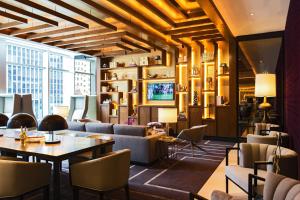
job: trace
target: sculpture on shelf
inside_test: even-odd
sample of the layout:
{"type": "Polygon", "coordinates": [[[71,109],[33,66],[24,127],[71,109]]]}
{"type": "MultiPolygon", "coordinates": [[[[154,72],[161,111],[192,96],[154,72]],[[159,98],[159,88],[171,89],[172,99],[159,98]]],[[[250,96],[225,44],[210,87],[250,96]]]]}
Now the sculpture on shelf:
{"type": "Polygon", "coordinates": [[[198,105],[198,92],[196,91],[194,91],[193,104],[194,105],[198,105]]]}
{"type": "Polygon", "coordinates": [[[209,90],[212,90],[213,88],[213,81],[212,77],[207,77],[206,80],[208,87],[209,90]]]}
{"type": "Polygon", "coordinates": [[[192,76],[195,76],[199,75],[199,68],[195,66],[193,67],[192,68],[191,72],[192,76]]]}
{"type": "Polygon", "coordinates": [[[225,63],[221,63],[220,66],[221,70],[221,74],[228,74],[229,69],[228,68],[227,64],[225,63]]]}
{"type": "Polygon", "coordinates": [[[113,73],[112,76],[111,80],[118,80],[118,77],[116,73],[113,73]]]}

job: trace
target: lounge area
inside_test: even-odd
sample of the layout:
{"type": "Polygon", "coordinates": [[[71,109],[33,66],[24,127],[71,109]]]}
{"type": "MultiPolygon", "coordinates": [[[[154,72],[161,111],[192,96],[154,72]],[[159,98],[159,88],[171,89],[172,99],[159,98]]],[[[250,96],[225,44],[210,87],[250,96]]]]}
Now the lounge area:
{"type": "Polygon", "coordinates": [[[300,36],[300,0],[241,0],[237,1],[197,0],[1,0],[0,5],[0,199],[41,200],[216,200],[300,200],[300,163],[299,116],[300,36]]]}

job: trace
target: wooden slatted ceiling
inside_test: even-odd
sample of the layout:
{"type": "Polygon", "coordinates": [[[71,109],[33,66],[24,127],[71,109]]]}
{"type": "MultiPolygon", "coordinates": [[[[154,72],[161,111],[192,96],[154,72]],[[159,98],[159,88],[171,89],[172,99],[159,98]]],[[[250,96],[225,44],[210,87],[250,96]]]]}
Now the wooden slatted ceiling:
{"type": "Polygon", "coordinates": [[[48,0],[44,5],[43,0],[15,0],[14,3],[0,1],[0,5],[5,11],[0,10],[0,15],[11,21],[4,23],[0,23],[0,29],[1,33],[28,39],[59,47],[81,52],[86,52],[94,55],[98,54],[103,56],[103,52],[99,53],[100,49],[105,49],[110,46],[121,50],[108,50],[104,55],[115,54],[118,52],[124,53],[149,52],[151,48],[163,50],[165,45],[179,45],[183,44],[187,46],[191,45],[191,43],[203,40],[222,40],[224,39],[210,19],[206,17],[205,13],[198,5],[197,1],[191,2],[188,0],[170,0],[165,2],[169,6],[158,6],[162,3],[146,0],[137,0],[127,4],[126,0],[108,0],[100,4],[96,1],[92,0],[78,0],[78,4],[74,5],[71,0],[48,0]],[[163,10],[167,8],[171,7],[182,16],[181,21],[169,14],[173,10],[163,10]],[[57,7],[68,10],[67,14],[56,10],[57,7]],[[154,14],[159,21],[151,19],[154,14]],[[90,21],[94,23],[92,28],[90,28],[90,21]],[[95,46],[101,48],[99,49],[93,50],[95,46]],[[33,9],[39,10],[41,12],[34,12],[33,9]],[[136,19],[127,18],[129,15],[136,19]],[[32,21],[28,24],[28,17],[32,21]],[[57,22],[57,18],[62,19],[57,22]],[[40,13],[48,14],[46,16],[40,13]],[[188,6],[193,3],[192,7],[188,6]],[[32,11],[28,11],[31,7],[32,11]],[[63,27],[59,24],[63,23],[63,27]],[[48,16],[58,17],[53,18],[48,16]]]}

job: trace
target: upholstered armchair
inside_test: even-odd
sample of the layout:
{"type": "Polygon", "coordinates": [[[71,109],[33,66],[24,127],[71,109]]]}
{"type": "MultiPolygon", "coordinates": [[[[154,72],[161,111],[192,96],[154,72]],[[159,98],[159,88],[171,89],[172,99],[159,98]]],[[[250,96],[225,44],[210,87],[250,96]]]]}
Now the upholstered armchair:
{"type": "Polygon", "coordinates": [[[265,135],[261,135],[249,134],[247,136],[247,143],[255,143],[266,144],[277,145],[277,142],[279,142],[279,145],[284,147],[288,147],[289,145],[289,136],[287,133],[275,131],[270,131],[269,134],[265,135]],[[280,139],[279,137],[280,134],[280,139]]]}
{"type": "Polygon", "coordinates": [[[78,200],[79,196],[79,190],[82,189],[97,191],[100,195],[100,199],[103,200],[103,194],[108,191],[116,190],[124,187],[126,192],[126,196],[127,200],[129,200],[129,191],[128,184],[130,161],[130,149],[125,149],[110,153],[106,156],[92,160],[87,161],[75,164],[70,167],[71,179],[71,183],[73,187],[73,194],[74,199],[78,200]]]}
{"type": "Polygon", "coordinates": [[[254,175],[251,174],[248,176],[251,187],[250,186],[251,193],[248,195],[231,195],[221,191],[214,191],[211,195],[211,200],[246,200],[255,198],[256,196],[253,185],[255,184],[254,182],[259,180],[261,181],[265,181],[264,186],[262,197],[265,200],[296,200],[300,199],[300,181],[280,175],[269,172],[268,172],[265,178],[258,177],[254,175]]]}
{"type": "Polygon", "coordinates": [[[44,163],[32,163],[20,161],[16,158],[4,157],[0,157],[0,198],[9,198],[18,197],[22,199],[23,195],[40,189],[44,189],[44,199],[49,199],[49,190],[51,170],[51,165],[44,163]]]}
{"type": "Polygon", "coordinates": [[[15,94],[14,95],[10,94],[1,94],[0,97],[0,113],[2,113],[9,117],[17,113],[20,113],[22,110],[21,106],[21,102],[22,100],[21,95],[15,94]]]}
{"type": "Polygon", "coordinates": [[[276,124],[264,123],[255,123],[254,126],[255,126],[254,133],[256,135],[268,135],[270,131],[274,130],[279,131],[280,127],[280,126],[276,124]]]}
{"type": "Polygon", "coordinates": [[[204,149],[199,146],[197,146],[197,142],[198,143],[202,141],[204,136],[206,132],[207,125],[200,125],[198,126],[194,126],[189,129],[185,129],[181,131],[177,137],[177,138],[181,140],[187,141],[190,143],[192,150],[193,155],[194,153],[194,148],[192,147],[195,147],[203,151],[205,151],[204,149]]]}
{"type": "MultiPolygon", "coordinates": [[[[267,171],[272,172],[278,169],[280,174],[293,178],[298,178],[298,166],[297,153],[292,150],[282,147],[279,149],[274,145],[263,144],[241,143],[240,147],[228,148],[226,150],[226,164],[225,168],[226,184],[226,191],[228,194],[228,188],[229,180],[236,184],[238,186],[244,191],[248,194],[248,174],[253,174],[265,178],[267,174],[267,171]],[[238,150],[238,164],[234,165],[229,165],[228,156],[229,150],[238,150]],[[278,156],[280,152],[280,157],[276,158],[277,162],[275,162],[275,151],[278,156]]],[[[263,182],[258,180],[257,185],[258,191],[261,194],[263,186],[263,182]]]]}
{"type": "Polygon", "coordinates": [[[87,113],[88,105],[88,96],[71,96],[70,105],[69,113],[67,119],[69,121],[76,121],[85,118],[87,113]]]}

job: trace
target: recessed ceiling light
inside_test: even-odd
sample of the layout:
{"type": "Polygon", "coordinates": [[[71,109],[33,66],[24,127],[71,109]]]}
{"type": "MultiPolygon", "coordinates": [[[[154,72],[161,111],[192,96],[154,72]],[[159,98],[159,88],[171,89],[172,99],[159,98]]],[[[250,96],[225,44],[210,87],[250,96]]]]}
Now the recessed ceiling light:
{"type": "Polygon", "coordinates": [[[250,13],[250,16],[254,16],[254,13],[250,13]]]}

